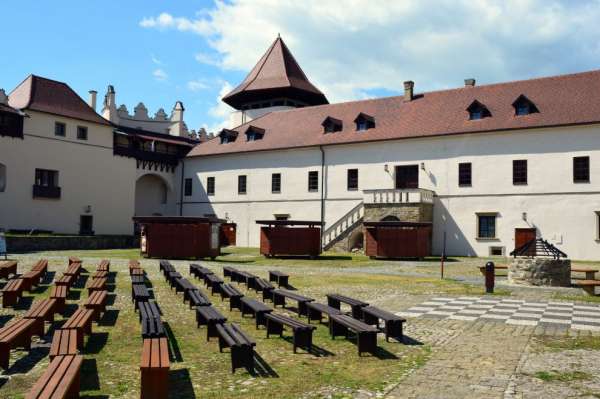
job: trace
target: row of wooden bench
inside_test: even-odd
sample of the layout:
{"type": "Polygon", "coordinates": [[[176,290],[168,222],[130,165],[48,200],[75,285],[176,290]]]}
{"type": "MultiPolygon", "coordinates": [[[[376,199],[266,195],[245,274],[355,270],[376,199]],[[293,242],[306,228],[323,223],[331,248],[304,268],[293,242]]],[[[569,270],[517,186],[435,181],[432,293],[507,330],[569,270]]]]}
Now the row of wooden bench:
{"type": "Polygon", "coordinates": [[[43,278],[46,274],[48,265],[48,261],[45,259],[41,259],[35,263],[29,271],[21,275],[17,274],[17,261],[12,261],[4,262],[0,270],[3,270],[3,274],[4,278],[8,278],[11,274],[12,276],[1,290],[2,296],[3,307],[16,306],[25,291],[31,291],[33,288],[38,286],[43,278]]]}
{"type": "MultiPolygon", "coordinates": [[[[108,293],[105,286],[103,290],[97,289],[89,290],[88,298],[82,307],[77,309],[61,327],[54,332],[49,353],[51,361],[46,370],[29,392],[26,398],[72,398],[79,397],[80,385],[80,371],[83,360],[83,356],[79,353],[84,344],[84,336],[92,334],[92,322],[99,319],[101,314],[106,312],[108,293]]],[[[61,291],[62,305],[64,311],[66,295],[78,278],[83,270],[81,261],[75,258],[69,258],[69,264],[63,276],[55,282],[55,291],[61,291]]],[[[95,273],[92,277],[92,287],[98,287],[93,281],[99,279],[106,279],[110,263],[104,259],[99,264],[95,273]]],[[[40,302],[53,301],[56,305],[60,304],[54,297],[40,302]]]]}

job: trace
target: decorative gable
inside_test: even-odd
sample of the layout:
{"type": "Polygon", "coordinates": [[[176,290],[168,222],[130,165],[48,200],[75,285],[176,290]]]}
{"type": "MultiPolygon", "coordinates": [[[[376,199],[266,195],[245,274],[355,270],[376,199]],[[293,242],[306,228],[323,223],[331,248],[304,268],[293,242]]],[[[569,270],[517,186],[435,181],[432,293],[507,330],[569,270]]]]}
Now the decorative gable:
{"type": "Polygon", "coordinates": [[[328,116],[322,123],[322,125],[324,129],[324,133],[331,133],[341,131],[343,127],[343,123],[341,120],[328,116]]]}
{"type": "Polygon", "coordinates": [[[238,133],[238,132],[234,130],[224,129],[219,133],[220,142],[221,144],[225,144],[233,142],[237,139],[238,133]]]}
{"type": "Polygon", "coordinates": [[[255,141],[260,140],[264,137],[265,129],[250,125],[246,130],[245,132],[247,140],[248,141],[255,141]]]}
{"type": "Polygon", "coordinates": [[[515,115],[520,116],[527,115],[533,113],[538,113],[539,111],[535,104],[524,95],[520,95],[512,104],[515,109],[515,115]]]}
{"type": "Polygon", "coordinates": [[[476,100],[475,99],[467,109],[469,116],[469,120],[479,120],[488,117],[492,117],[491,113],[487,107],[483,104],[476,100]]]}
{"type": "Polygon", "coordinates": [[[371,116],[361,112],[355,119],[354,121],[356,124],[356,130],[358,131],[362,131],[367,130],[373,128],[375,128],[375,121],[374,117],[371,116]]]}

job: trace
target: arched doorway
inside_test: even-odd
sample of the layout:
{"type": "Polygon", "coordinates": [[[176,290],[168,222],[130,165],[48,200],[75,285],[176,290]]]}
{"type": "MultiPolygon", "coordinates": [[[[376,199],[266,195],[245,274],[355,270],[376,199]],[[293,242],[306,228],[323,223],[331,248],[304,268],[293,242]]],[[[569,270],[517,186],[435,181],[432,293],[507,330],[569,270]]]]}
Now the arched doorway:
{"type": "Polygon", "coordinates": [[[169,214],[169,198],[171,194],[171,190],[167,182],[161,176],[154,174],[145,174],[136,180],[135,195],[135,216],[160,216],[169,214]]]}
{"type": "Polygon", "coordinates": [[[348,247],[349,251],[362,250],[364,246],[364,235],[362,229],[358,229],[352,233],[348,239],[348,247]]]}

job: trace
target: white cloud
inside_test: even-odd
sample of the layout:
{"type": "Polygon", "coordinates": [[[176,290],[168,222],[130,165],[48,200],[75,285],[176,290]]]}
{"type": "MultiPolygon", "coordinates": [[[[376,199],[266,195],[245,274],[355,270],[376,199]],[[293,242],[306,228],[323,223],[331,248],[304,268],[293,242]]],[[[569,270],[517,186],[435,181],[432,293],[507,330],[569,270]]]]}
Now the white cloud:
{"type": "Polygon", "coordinates": [[[216,56],[210,54],[204,53],[196,53],[194,57],[196,61],[202,64],[205,64],[215,66],[221,66],[221,64],[220,59],[216,56]]]}
{"type": "Polygon", "coordinates": [[[209,126],[204,126],[207,132],[211,132],[218,133],[222,129],[227,127],[229,119],[230,113],[235,110],[222,101],[220,100],[234,88],[230,83],[226,81],[221,81],[221,88],[215,102],[215,105],[208,109],[208,114],[217,121],[209,126]]]}
{"type": "Polygon", "coordinates": [[[152,74],[157,81],[164,81],[168,79],[168,75],[163,69],[157,68],[159,69],[155,69],[152,74]]]}
{"type": "Polygon", "coordinates": [[[196,56],[197,61],[220,66],[224,69],[249,70],[280,32],[307,75],[333,102],[361,98],[372,90],[383,89],[401,92],[403,80],[415,80],[417,91],[461,86],[463,78],[474,77],[480,82],[493,82],[598,68],[600,49],[596,39],[600,36],[600,3],[596,0],[572,2],[564,0],[408,0],[391,2],[386,0],[307,0],[300,2],[287,2],[276,0],[235,0],[230,2],[217,1],[212,9],[203,11],[188,18],[177,17],[164,13],[155,18],[146,18],[139,23],[142,27],[193,32],[203,37],[219,57],[196,56]]]}
{"type": "Polygon", "coordinates": [[[204,90],[210,88],[210,86],[205,79],[195,79],[197,80],[188,81],[186,85],[186,87],[190,90],[195,92],[198,91],[204,90]]]}
{"type": "Polygon", "coordinates": [[[156,65],[162,65],[162,61],[159,59],[153,54],[151,54],[151,58],[152,62],[156,65]]]}

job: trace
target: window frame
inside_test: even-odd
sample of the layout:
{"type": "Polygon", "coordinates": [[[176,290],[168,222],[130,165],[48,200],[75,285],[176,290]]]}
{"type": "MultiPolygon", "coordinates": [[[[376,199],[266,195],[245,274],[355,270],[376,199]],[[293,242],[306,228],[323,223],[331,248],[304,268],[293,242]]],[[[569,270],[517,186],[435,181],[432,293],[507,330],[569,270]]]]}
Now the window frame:
{"type": "Polygon", "coordinates": [[[359,187],[359,172],[358,168],[349,168],[351,169],[347,169],[347,191],[358,191],[359,187]],[[355,176],[351,176],[351,173],[355,173],[355,176]]]}
{"type": "Polygon", "coordinates": [[[76,138],[79,140],[87,141],[88,139],[88,127],[84,126],[77,126],[76,138]],[[82,132],[86,133],[82,136],[79,134],[82,132]]]}
{"type": "Polygon", "coordinates": [[[276,194],[280,194],[281,192],[281,173],[272,173],[271,188],[271,193],[276,194]],[[277,181],[278,189],[276,189],[276,188],[276,183],[277,181]]]}
{"type": "Polygon", "coordinates": [[[206,190],[207,196],[213,196],[215,195],[216,187],[216,178],[213,176],[209,176],[208,178],[207,176],[206,186],[206,190]]]}
{"type": "Polygon", "coordinates": [[[184,181],[184,196],[190,197],[191,195],[192,197],[193,189],[193,179],[191,178],[185,178],[184,181]]]}
{"type": "Polygon", "coordinates": [[[590,156],[578,156],[573,158],[573,183],[590,183],[590,156]],[[578,161],[585,161],[584,170],[583,174],[585,175],[582,179],[580,175],[578,178],[578,173],[581,173],[582,166],[577,164],[578,161]]]}
{"type": "Polygon", "coordinates": [[[512,175],[513,185],[528,185],[528,159],[518,159],[512,161],[512,175]],[[523,176],[524,173],[524,178],[523,176]]]}
{"type": "Polygon", "coordinates": [[[458,164],[458,186],[461,187],[472,187],[472,163],[470,162],[462,162],[458,164]],[[467,178],[467,176],[464,175],[468,173],[468,178],[468,182],[466,182],[467,178]],[[463,168],[465,168],[468,167],[468,170],[463,170],[463,168]]]}
{"type": "MultiPolygon", "coordinates": [[[[498,230],[498,212],[480,212],[476,214],[476,228],[477,226],[476,234],[476,239],[482,241],[491,241],[498,240],[497,234],[498,230]],[[493,236],[481,236],[482,229],[481,222],[482,218],[493,218],[494,222],[493,230],[493,236]]],[[[489,231],[489,226],[488,229],[489,231]]]]}
{"type": "Polygon", "coordinates": [[[319,172],[317,171],[308,171],[308,192],[318,192],[319,190],[319,172]],[[315,181],[316,178],[316,183],[315,181]]]}
{"type": "Polygon", "coordinates": [[[44,169],[40,168],[35,168],[35,177],[34,181],[35,185],[40,187],[57,188],[59,187],[59,172],[55,170],[44,169]]]}
{"type": "Polygon", "coordinates": [[[54,136],[59,137],[66,137],[66,123],[57,121],[55,121],[54,130],[54,136]],[[62,128],[62,134],[59,134],[58,131],[58,127],[61,126],[62,128]]]}
{"type": "Polygon", "coordinates": [[[238,195],[246,195],[247,193],[247,175],[238,175],[238,195]]]}

